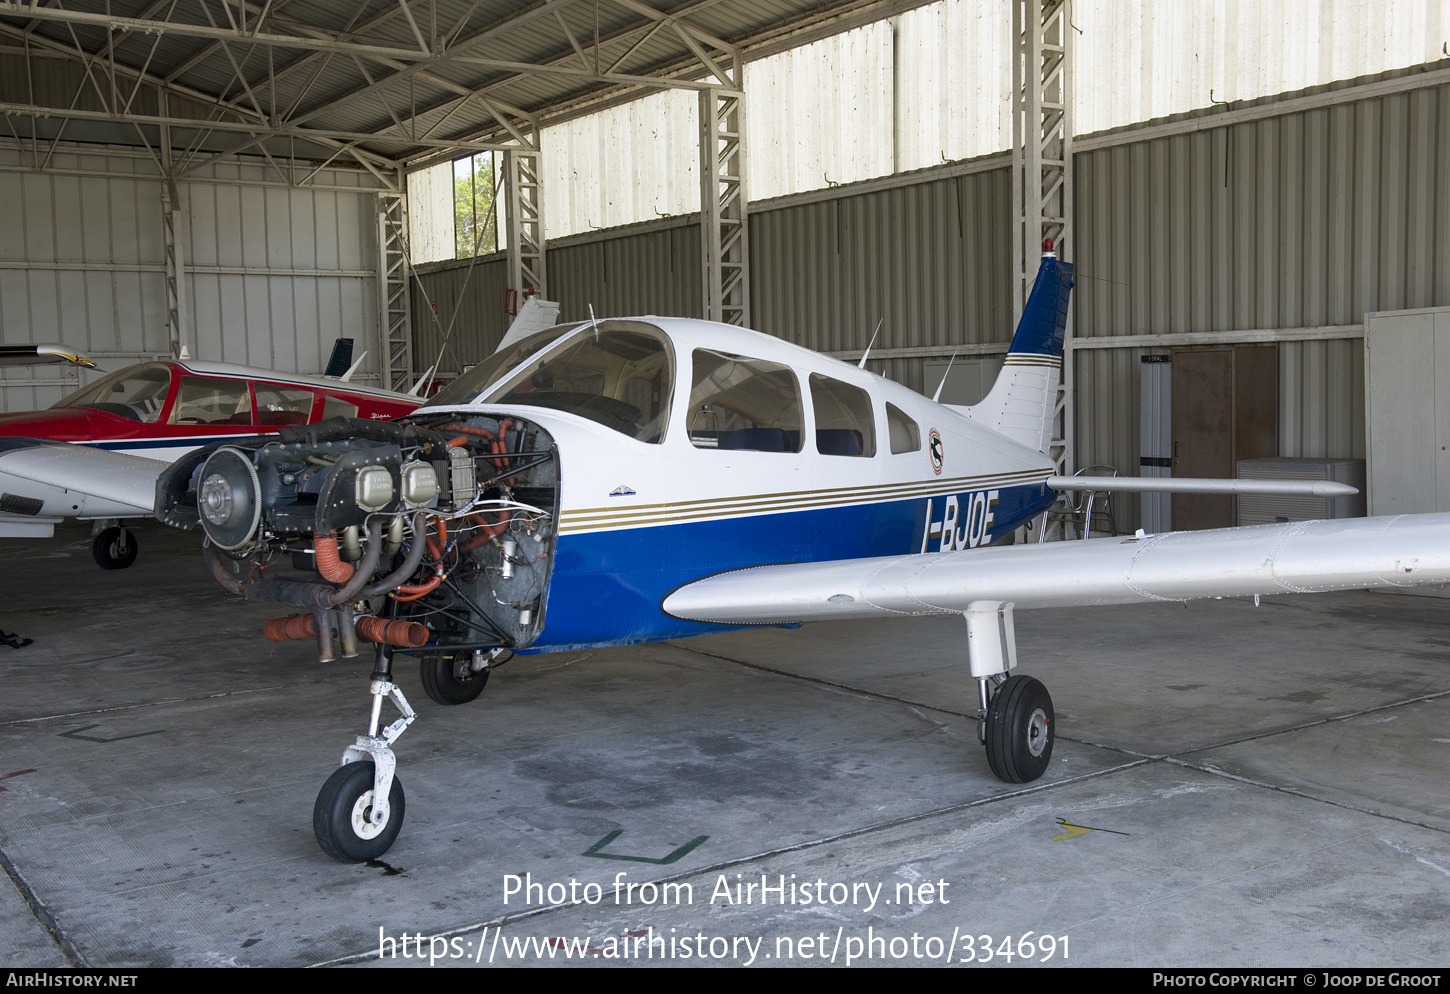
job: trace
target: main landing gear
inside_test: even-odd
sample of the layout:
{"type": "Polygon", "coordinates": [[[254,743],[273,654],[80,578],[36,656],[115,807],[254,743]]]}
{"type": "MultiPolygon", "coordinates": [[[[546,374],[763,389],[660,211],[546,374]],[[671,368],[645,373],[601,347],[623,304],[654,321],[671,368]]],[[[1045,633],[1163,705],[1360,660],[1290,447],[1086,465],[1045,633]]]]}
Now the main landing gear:
{"type": "Polygon", "coordinates": [[[491,668],[507,661],[513,655],[510,650],[498,648],[490,650],[462,650],[449,654],[425,656],[420,658],[420,674],[422,685],[430,699],[442,705],[458,705],[474,701],[485,688],[491,668]]]}
{"type": "Polygon", "coordinates": [[[994,775],[1007,783],[1029,783],[1039,778],[1049,766],[1055,733],[1055,716],[1051,699],[1043,683],[1024,675],[1006,676],[1017,665],[1012,603],[994,602],[972,602],[965,613],[968,629],[968,645],[971,670],[979,685],[979,736],[986,749],[988,761],[994,775]]]}
{"type": "Polygon", "coordinates": [[[100,568],[108,570],[118,570],[130,567],[137,558],[138,548],[135,538],[129,530],[113,521],[100,521],[97,528],[92,532],[94,536],[92,549],[93,557],[100,568]]]}
{"type": "Polygon", "coordinates": [[[360,737],[342,753],[342,766],[325,783],[314,805],[314,831],[320,847],[339,862],[357,863],[379,858],[396,841],[405,813],[404,793],[395,773],[396,760],[390,746],[417,717],[399,688],[391,680],[392,653],[388,645],[378,644],[376,667],[371,680],[372,707],[368,734],[360,737]],[[391,697],[401,716],[378,733],[383,699],[391,697]]]}

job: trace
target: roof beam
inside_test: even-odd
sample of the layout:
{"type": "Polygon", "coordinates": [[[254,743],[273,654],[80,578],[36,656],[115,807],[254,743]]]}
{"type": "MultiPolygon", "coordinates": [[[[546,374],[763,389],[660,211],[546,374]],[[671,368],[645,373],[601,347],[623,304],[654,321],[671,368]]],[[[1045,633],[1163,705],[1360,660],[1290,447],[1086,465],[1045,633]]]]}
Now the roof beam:
{"type": "MultiPolygon", "coordinates": [[[[169,73],[166,79],[174,80],[218,51],[223,43],[219,41],[215,41],[198,49],[169,73]]],[[[274,80],[284,77],[301,65],[322,58],[327,58],[329,54],[312,52],[282,67],[272,74],[274,80]]],[[[369,5],[369,0],[362,0],[361,5],[346,29],[336,37],[347,38],[356,20],[369,5]]],[[[369,22],[368,26],[388,20],[393,16],[393,11],[389,11],[369,22]]],[[[275,5],[279,11],[290,0],[280,0],[275,5]]],[[[274,11],[274,18],[287,22],[282,18],[277,18],[274,11]]],[[[257,23],[261,23],[260,14],[257,23]]]]}
{"type": "MultiPolygon", "coordinates": [[[[456,93],[459,97],[437,102],[402,119],[402,124],[410,127],[413,121],[442,111],[448,117],[475,95],[486,95],[518,79],[520,74],[515,74],[470,88],[429,72],[419,77],[456,93]]],[[[615,69],[642,44],[672,21],[677,21],[683,13],[692,13],[717,4],[723,0],[696,0],[684,5],[686,9],[668,17],[661,15],[652,24],[638,23],[617,30],[600,39],[602,44],[609,44],[642,32],[642,37],[631,46],[630,50],[613,63],[606,73],[613,74],[615,69]]],[[[679,80],[664,76],[646,77],[658,88],[702,89],[713,84],[689,80],[679,80]]],[[[500,108],[521,119],[530,119],[534,115],[495,101],[500,108]]],[[[366,95],[362,90],[339,98],[327,107],[366,95]]],[[[572,61],[572,57],[566,54],[542,65],[560,65],[572,61]]],[[[502,124],[503,120],[489,105],[484,104],[502,124]]],[[[381,86],[402,76],[379,80],[381,86]]],[[[435,124],[424,133],[432,133],[439,125],[435,124]]],[[[712,44],[719,39],[704,35],[712,44]]],[[[708,67],[702,64],[700,68],[708,72],[708,67]]],[[[687,67],[684,71],[688,72],[694,67],[687,67]]]]}
{"type": "MultiPolygon", "coordinates": [[[[355,41],[340,41],[335,38],[256,31],[248,32],[238,28],[169,22],[52,8],[35,8],[16,0],[0,0],[0,15],[28,16],[41,20],[103,28],[110,31],[128,30],[176,35],[320,52],[333,52],[419,64],[417,70],[446,62],[459,63],[514,73],[538,73],[611,84],[699,89],[707,84],[615,73],[597,73],[590,69],[577,69],[555,64],[538,64],[455,54],[439,55],[419,50],[355,41]]],[[[466,49],[480,40],[476,35],[455,47],[466,49]]]]}
{"type": "Polygon", "coordinates": [[[333,51],[363,55],[376,55],[407,61],[436,59],[433,54],[425,51],[352,41],[339,41],[334,38],[257,31],[249,32],[238,27],[227,27],[155,20],[53,8],[36,8],[15,0],[0,0],[0,15],[27,16],[37,20],[103,28],[110,31],[125,31],[172,34],[185,37],[196,37],[225,42],[229,41],[324,52],[333,51]]]}
{"type": "Polygon", "coordinates": [[[433,54],[432,48],[420,29],[411,11],[408,0],[396,0],[419,45],[420,52],[429,55],[433,54]]]}
{"type": "Polygon", "coordinates": [[[248,134],[260,141],[278,137],[287,137],[307,141],[390,144],[470,151],[506,151],[518,147],[510,144],[433,139],[370,133],[362,133],[328,129],[314,129],[285,126],[265,130],[255,124],[244,122],[199,120],[167,116],[65,109],[0,101],[0,115],[25,117],[85,120],[112,123],[123,123],[248,134]]]}
{"type": "MultiPolygon", "coordinates": [[[[180,96],[215,107],[222,111],[229,111],[246,118],[256,119],[255,113],[243,107],[230,105],[219,100],[216,95],[194,89],[133,68],[122,63],[115,63],[115,71],[180,96]]],[[[70,61],[84,63],[93,57],[89,52],[43,36],[25,33],[25,29],[0,21],[0,34],[24,39],[30,45],[65,56],[70,61]]]]}

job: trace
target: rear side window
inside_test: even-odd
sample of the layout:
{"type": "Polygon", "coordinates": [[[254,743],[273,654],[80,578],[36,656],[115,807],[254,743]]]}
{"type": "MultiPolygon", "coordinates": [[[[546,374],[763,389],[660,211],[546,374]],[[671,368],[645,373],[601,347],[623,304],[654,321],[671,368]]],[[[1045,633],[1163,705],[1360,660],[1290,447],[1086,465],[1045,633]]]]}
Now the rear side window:
{"type": "Polygon", "coordinates": [[[687,421],[689,438],[694,447],[777,452],[800,452],[802,442],[803,412],[798,381],[792,370],[783,364],[699,348],[693,354],[692,386],[687,421]]]}
{"type": "Polygon", "coordinates": [[[917,451],[921,448],[919,429],[915,421],[894,405],[887,402],[886,409],[891,449],[893,454],[917,451]]]}
{"type": "Polygon", "coordinates": [[[816,425],[816,450],[825,455],[874,457],[876,451],[875,434],[870,395],[865,390],[820,374],[812,373],[809,379],[816,425]]]}
{"type": "Polygon", "coordinates": [[[254,387],[256,399],[257,413],[256,423],[261,426],[283,426],[300,425],[308,423],[314,402],[314,394],[307,390],[272,384],[256,383],[254,387]]]}
{"type": "Polygon", "coordinates": [[[355,418],[358,413],[358,407],[354,404],[336,397],[328,396],[324,400],[324,404],[321,421],[336,417],[355,418]]]}
{"type": "Polygon", "coordinates": [[[172,424],[211,425],[252,425],[250,394],[246,381],[183,376],[171,418],[172,424]]]}

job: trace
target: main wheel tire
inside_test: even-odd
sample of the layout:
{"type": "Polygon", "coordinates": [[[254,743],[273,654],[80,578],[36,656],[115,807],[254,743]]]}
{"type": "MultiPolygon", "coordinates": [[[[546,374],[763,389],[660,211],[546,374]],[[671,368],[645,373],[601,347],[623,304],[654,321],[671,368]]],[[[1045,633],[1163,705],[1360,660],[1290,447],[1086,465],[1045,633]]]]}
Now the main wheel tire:
{"type": "Polygon", "coordinates": [[[487,668],[473,673],[469,667],[474,653],[470,650],[449,655],[439,655],[425,656],[420,659],[420,675],[423,686],[430,699],[442,705],[458,705],[473,701],[481,694],[488,680],[489,672],[487,668]]]}
{"type": "Polygon", "coordinates": [[[115,570],[128,568],[135,562],[138,552],[138,547],[134,536],[125,527],[111,527],[103,530],[95,537],[92,548],[93,556],[96,562],[102,569],[115,570]]]}
{"type": "Polygon", "coordinates": [[[370,822],[375,768],[372,762],[355,762],[343,766],[332,774],[319,792],[314,809],[314,832],[320,847],[335,860],[346,863],[359,863],[378,858],[389,849],[398,836],[405,814],[405,796],[396,772],[389,793],[389,816],[381,826],[370,822]]]}
{"type": "Polygon", "coordinates": [[[1048,767],[1053,747],[1055,716],[1050,696],[1042,683],[1030,677],[1018,675],[1008,678],[998,689],[989,706],[986,724],[986,750],[991,769],[998,778],[1009,783],[1027,783],[1038,779],[1048,767]]]}

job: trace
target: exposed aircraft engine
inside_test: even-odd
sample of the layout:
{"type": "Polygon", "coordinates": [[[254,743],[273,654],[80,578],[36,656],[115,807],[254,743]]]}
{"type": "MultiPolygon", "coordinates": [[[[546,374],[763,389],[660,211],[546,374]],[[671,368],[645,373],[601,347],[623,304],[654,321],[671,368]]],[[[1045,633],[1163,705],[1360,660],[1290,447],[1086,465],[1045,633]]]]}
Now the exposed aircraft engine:
{"type": "Polygon", "coordinates": [[[554,442],[544,429],[519,419],[440,414],[393,422],[336,419],[305,428],[285,428],[276,436],[203,448],[175,463],[158,481],[157,518],[178,528],[201,527],[207,538],[205,556],[212,573],[226,589],[250,599],[300,607],[306,612],[267,623],[265,634],[271,640],[314,638],[322,661],[357,655],[359,638],[439,655],[441,692],[457,695],[493,656],[528,645],[540,630],[551,561],[558,471],[554,442]]]}
{"type": "Polygon", "coordinates": [[[393,423],[338,418],[309,427],[283,428],[277,436],[202,448],[173,464],[157,481],[156,517],[178,528],[201,526],[207,538],[203,555],[220,585],[250,600],[275,602],[304,610],[266,622],[264,633],[269,640],[315,639],[321,661],[358,655],[359,640],[376,643],[368,731],[343,751],[342,766],[325,782],[314,807],[314,831],[323,850],[343,862],[362,862],[385,853],[400,829],[406,805],[391,746],[417,717],[392,674],[394,652],[417,654],[424,689],[439,704],[462,704],[479,696],[491,669],[540,633],[555,544],[558,470],[555,442],[545,430],[520,418],[426,414],[393,423]],[[381,719],[383,702],[391,699],[400,717],[384,726],[381,719]]]}

